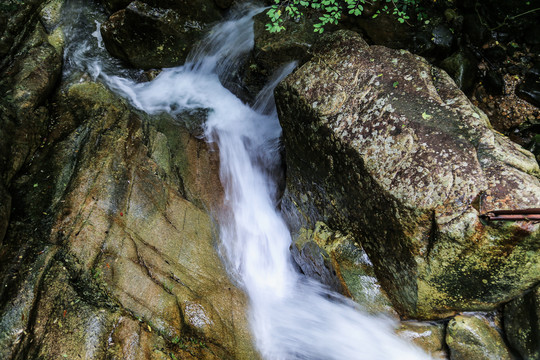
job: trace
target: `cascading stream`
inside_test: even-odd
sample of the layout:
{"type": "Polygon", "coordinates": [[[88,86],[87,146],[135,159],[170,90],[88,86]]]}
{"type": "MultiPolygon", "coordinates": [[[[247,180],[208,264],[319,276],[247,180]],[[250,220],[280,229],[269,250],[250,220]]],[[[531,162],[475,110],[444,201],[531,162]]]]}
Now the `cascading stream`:
{"type": "Polygon", "coordinates": [[[280,163],[279,142],[281,131],[272,97],[273,89],[280,80],[294,69],[295,64],[290,64],[281,70],[274,79],[260,94],[253,108],[243,103],[221,84],[235,62],[253,47],[252,16],[261,9],[244,9],[239,16],[216,26],[183,66],[164,70],[151,82],[137,83],[125,77],[130,74],[111,75],[113,66],[106,67],[89,49],[97,49],[99,34],[95,34],[94,45],[83,41],[68,53],[78,65],[128,99],[136,107],[149,113],[167,112],[177,114],[190,109],[210,109],[205,128],[206,139],[217,144],[220,152],[221,177],[225,192],[225,207],[229,212],[223,215],[220,222],[223,255],[230,273],[249,296],[251,324],[258,348],[265,359],[430,359],[421,351],[393,334],[394,323],[389,319],[368,314],[351,301],[300,275],[293,266],[289,250],[291,239],[289,231],[276,205],[277,185],[269,170],[278,168],[280,163]]]}

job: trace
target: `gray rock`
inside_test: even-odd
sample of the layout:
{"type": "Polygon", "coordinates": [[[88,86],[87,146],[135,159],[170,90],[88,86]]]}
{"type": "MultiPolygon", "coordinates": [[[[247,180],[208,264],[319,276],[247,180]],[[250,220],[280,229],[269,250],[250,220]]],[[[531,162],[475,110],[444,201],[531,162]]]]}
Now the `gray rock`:
{"type": "Polygon", "coordinates": [[[540,203],[540,185],[538,164],[532,155],[492,129],[486,116],[471,103],[444,71],[431,66],[423,59],[410,53],[366,44],[356,33],[337,32],[321,41],[313,59],[284,80],[276,90],[276,100],[286,148],[288,177],[285,204],[294,204],[311,228],[319,220],[344,233],[351,233],[368,254],[382,287],[390,297],[398,312],[407,317],[435,318],[448,316],[455,311],[492,309],[520,294],[540,280],[539,232],[540,224],[528,222],[487,223],[480,219],[479,214],[496,209],[517,209],[535,207],[540,203]]]}

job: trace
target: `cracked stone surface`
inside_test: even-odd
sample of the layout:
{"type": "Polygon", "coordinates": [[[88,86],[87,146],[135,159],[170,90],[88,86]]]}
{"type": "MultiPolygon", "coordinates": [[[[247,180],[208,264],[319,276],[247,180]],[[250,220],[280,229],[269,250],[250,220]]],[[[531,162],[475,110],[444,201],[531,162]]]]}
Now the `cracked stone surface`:
{"type": "Polygon", "coordinates": [[[184,120],[162,115],[151,118],[136,111],[100,84],[88,81],[83,76],[63,86],[54,97],[54,115],[57,121],[51,130],[49,142],[37,152],[20,177],[15,178],[12,195],[16,202],[0,258],[3,281],[1,290],[0,345],[2,358],[52,358],[82,354],[85,358],[140,359],[170,358],[170,353],[181,359],[256,359],[246,316],[246,297],[229,279],[216,250],[216,225],[207,211],[221,204],[222,190],[219,181],[218,154],[210,150],[204,142],[190,134],[184,120]]]}
{"type": "Polygon", "coordinates": [[[312,228],[319,219],[345,234],[350,233],[360,242],[372,261],[378,278],[398,311],[405,317],[438,318],[450,315],[456,311],[492,309],[527,290],[540,280],[540,224],[532,222],[487,223],[479,218],[479,214],[496,209],[517,209],[537,207],[540,202],[539,166],[531,154],[492,129],[488,118],[467,99],[445,72],[430,65],[422,58],[405,51],[367,45],[361,37],[353,32],[340,31],[328,36],[313,48],[314,57],[283,81],[276,90],[276,100],[286,148],[288,176],[285,203],[299,211],[299,221],[312,228]]]}

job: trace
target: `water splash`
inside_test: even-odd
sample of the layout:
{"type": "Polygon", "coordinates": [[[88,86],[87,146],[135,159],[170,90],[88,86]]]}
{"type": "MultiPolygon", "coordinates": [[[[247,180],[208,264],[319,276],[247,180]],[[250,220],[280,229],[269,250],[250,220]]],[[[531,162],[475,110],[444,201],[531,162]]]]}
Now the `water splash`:
{"type": "Polygon", "coordinates": [[[289,231],[277,206],[278,197],[276,179],[270,170],[280,167],[280,140],[281,132],[273,100],[273,89],[280,80],[295,68],[294,62],[285,66],[261,92],[252,107],[245,104],[222,85],[232,69],[253,46],[252,16],[261,9],[243,8],[239,15],[217,26],[191,55],[184,66],[164,70],[151,82],[137,83],[124,73],[113,75],[107,70],[112,67],[89,55],[90,51],[83,47],[82,54],[72,51],[94,77],[98,77],[113,89],[127,98],[136,107],[149,113],[167,112],[177,114],[185,110],[205,108],[209,110],[205,128],[206,140],[217,143],[220,153],[221,177],[225,192],[225,208],[231,211],[223,215],[220,223],[223,254],[230,273],[249,296],[251,325],[261,354],[265,359],[382,359],[389,360],[429,359],[428,355],[393,334],[395,323],[388,318],[370,315],[350,300],[299,274],[294,268],[289,251],[291,240],[289,231]]]}

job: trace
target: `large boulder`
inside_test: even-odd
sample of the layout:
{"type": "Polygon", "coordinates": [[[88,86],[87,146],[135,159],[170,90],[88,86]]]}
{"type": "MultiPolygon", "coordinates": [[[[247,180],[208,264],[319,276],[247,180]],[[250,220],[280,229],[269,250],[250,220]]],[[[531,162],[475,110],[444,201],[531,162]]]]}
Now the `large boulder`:
{"type": "Polygon", "coordinates": [[[314,58],[285,79],[276,90],[276,99],[287,155],[287,192],[283,204],[293,204],[304,223],[313,228],[320,219],[332,228],[353,235],[369,255],[379,280],[398,311],[406,317],[431,318],[445,317],[459,310],[491,310],[522,293],[540,280],[540,224],[526,221],[502,222],[484,221],[479,215],[497,209],[519,209],[537,207],[540,202],[539,167],[532,155],[492,129],[486,116],[469,101],[445,72],[430,65],[422,58],[405,51],[367,45],[357,33],[339,31],[323,39],[314,52],[314,58]]]}
{"type": "Polygon", "coordinates": [[[21,357],[40,358],[66,357],[109,358],[256,359],[246,315],[246,296],[231,283],[215,249],[216,231],[214,223],[205,210],[221,200],[222,188],[216,185],[218,177],[217,167],[197,170],[198,165],[217,164],[216,154],[183,127],[184,133],[166,130],[181,127],[183,120],[161,115],[150,120],[147,115],[137,112],[102,85],[74,76],[74,83],[63,86],[55,98],[55,124],[51,130],[54,141],[36,154],[23,175],[15,179],[14,194],[18,210],[14,213],[1,256],[2,289],[0,346],[3,358],[21,357]],[[184,181],[188,172],[208,177],[207,182],[184,181]],[[191,148],[199,157],[187,158],[181,153],[191,148]]]}
{"type": "MultiPolygon", "coordinates": [[[[213,12],[189,11],[190,7],[172,7],[167,2],[162,8],[159,1],[151,2],[133,1],[127,7],[116,12],[101,26],[101,32],[105,46],[112,55],[126,62],[132,66],[143,69],[169,67],[181,65],[185,60],[189,52],[197,40],[201,38],[208,24],[221,18],[218,11],[213,12]]],[[[202,8],[207,9],[204,5],[202,8]]]]}

